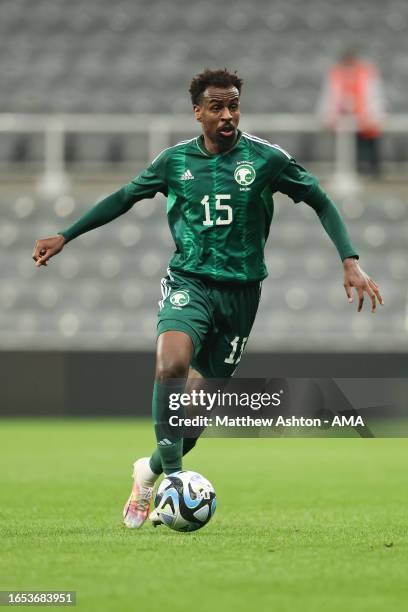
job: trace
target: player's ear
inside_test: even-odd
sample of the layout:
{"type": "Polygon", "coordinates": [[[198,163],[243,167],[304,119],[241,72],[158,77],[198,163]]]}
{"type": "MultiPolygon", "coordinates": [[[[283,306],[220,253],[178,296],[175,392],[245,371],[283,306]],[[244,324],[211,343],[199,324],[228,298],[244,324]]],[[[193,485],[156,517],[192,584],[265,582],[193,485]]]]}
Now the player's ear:
{"type": "Polygon", "coordinates": [[[194,106],[193,104],[193,110],[195,117],[197,121],[201,122],[201,108],[200,106],[195,104],[194,106]]]}

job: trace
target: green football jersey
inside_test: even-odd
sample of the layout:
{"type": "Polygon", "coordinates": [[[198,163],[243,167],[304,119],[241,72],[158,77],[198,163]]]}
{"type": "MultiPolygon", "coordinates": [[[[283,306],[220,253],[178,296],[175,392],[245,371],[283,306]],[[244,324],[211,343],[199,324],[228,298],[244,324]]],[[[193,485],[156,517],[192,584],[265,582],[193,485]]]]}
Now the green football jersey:
{"type": "Polygon", "coordinates": [[[295,201],[299,201],[316,186],[317,179],[297,164],[289,154],[278,146],[246,133],[238,132],[238,138],[234,146],[225,153],[211,154],[204,147],[203,135],[183,142],[162,151],[149,167],[128,184],[127,188],[133,198],[152,197],[159,191],[167,196],[167,213],[169,226],[177,249],[170,262],[170,268],[216,280],[246,282],[264,279],[267,275],[264,259],[264,249],[274,212],[273,193],[279,190],[289,194],[295,201]]]}

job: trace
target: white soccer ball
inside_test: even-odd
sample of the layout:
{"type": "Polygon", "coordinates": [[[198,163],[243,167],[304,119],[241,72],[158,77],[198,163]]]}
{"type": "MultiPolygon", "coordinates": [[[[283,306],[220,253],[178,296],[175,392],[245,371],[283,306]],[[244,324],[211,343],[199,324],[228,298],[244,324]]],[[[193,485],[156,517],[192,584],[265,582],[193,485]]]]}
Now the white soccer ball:
{"type": "Polygon", "coordinates": [[[216,505],[216,496],[214,488],[208,480],[198,473],[191,471],[178,471],[165,477],[158,488],[154,501],[156,510],[165,525],[176,531],[187,532],[198,530],[208,523],[215,511],[216,505]]]}

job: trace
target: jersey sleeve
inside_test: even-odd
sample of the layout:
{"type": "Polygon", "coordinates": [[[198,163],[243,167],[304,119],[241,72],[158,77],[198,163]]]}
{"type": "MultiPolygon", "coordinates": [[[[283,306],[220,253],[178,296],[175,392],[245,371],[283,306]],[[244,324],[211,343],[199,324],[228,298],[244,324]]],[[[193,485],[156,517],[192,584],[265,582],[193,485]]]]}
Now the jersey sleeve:
{"type": "Polygon", "coordinates": [[[275,181],[274,190],[278,191],[287,195],[295,202],[297,203],[302,201],[316,189],[319,183],[317,178],[295,161],[292,157],[280,173],[275,181]]]}
{"type": "Polygon", "coordinates": [[[275,189],[287,195],[297,203],[303,201],[315,211],[323,227],[339,253],[341,260],[351,257],[358,259],[359,255],[352,244],[345,224],[337,207],[333,201],[321,187],[317,178],[311,173],[301,166],[292,158],[279,175],[275,185],[275,189]]]}
{"type": "Polygon", "coordinates": [[[148,198],[152,198],[159,192],[167,195],[165,168],[163,156],[159,156],[151,165],[128,183],[116,192],[110,195],[95,205],[69,227],[57,233],[64,237],[67,243],[82,234],[108,223],[125,213],[138,201],[148,198]]]}
{"type": "Polygon", "coordinates": [[[140,200],[153,197],[158,193],[162,193],[167,196],[166,171],[166,156],[162,154],[155,159],[149,167],[144,170],[127,184],[124,188],[126,192],[133,201],[135,203],[140,200]]]}

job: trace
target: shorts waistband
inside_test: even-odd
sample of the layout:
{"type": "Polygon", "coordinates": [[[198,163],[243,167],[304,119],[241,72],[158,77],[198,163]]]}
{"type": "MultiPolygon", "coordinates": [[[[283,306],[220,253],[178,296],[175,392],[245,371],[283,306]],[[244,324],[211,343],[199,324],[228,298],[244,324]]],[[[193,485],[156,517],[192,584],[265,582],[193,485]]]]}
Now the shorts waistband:
{"type": "Polygon", "coordinates": [[[208,277],[190,272],[184,271],[178,269],[168,268],[170,275],[179,275],[188,279],[199,280],[210,286],[235,289],[251,287],[257,287],[261,284],[263,279],[248,281],[219,280],[208,277]]]}

